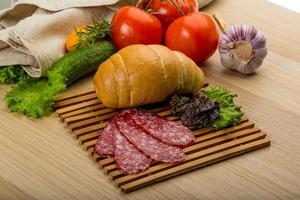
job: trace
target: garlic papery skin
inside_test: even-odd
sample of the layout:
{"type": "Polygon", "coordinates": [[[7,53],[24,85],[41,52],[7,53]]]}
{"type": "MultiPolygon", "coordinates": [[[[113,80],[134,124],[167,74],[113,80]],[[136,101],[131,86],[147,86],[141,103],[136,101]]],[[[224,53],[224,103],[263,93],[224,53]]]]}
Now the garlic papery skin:
{"type": "Polygon", "coordinates": [[[219,50],[221,62],[225,67],[239,72],[245,74],[252,74],[256,69],[262,65],[263,61],[267,54],[266,41],[264,34],[258,31],[255,27],[246,25],[233,25],[235,26],[230,26],[226,28],[224,32],[221,36],[219,40],[219,50]]]}

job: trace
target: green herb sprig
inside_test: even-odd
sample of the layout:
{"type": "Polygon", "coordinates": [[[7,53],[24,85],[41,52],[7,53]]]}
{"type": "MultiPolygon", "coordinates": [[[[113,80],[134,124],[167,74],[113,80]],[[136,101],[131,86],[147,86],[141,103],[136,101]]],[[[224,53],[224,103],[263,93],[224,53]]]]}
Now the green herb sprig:
{"type": "Polygon", "coordinates": [[[77,49],[80,48],[87,46],[93,46],[96,41],[105,40],[111,40],[111,23],[103,19],[95,20],[93,17],[93,21],[92,24],[87,26],[84,28],[80,30],[75,29],[77,36],[77,42],[74,47],[77,49]]]}

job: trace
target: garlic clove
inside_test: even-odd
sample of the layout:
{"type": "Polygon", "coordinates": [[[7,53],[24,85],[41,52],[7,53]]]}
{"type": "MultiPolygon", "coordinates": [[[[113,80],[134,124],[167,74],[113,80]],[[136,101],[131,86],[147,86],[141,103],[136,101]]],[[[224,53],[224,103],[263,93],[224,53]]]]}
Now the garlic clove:
{"type": "Polygon", "coordinates": [[[240,25],[229,26],[224,32],[221,36],[219,42],[219,50],[221,62],[225,67],[239,72],[245,74],[251,74],[259,67],[260,67],[263,61],[267,54],[266,41],[264,34],[258,31],[254,26],[240,25]]]}

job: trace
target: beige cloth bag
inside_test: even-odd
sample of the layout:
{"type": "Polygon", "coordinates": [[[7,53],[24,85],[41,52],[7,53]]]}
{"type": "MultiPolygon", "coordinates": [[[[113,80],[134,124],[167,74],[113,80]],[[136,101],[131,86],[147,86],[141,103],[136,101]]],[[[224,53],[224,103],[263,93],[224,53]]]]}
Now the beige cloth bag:
{"type": "MultiPolygon", "coordinates": [[[[23,65],[27,73],[33,77],[39,77],[45,74],[48,69],[50,69],[55,62],[66,53],[65,46],[65,41],[72,30],[78,26],[90,23],[92,18],[102,17],[107,19],[111,18],[116,9],[129,4],[135,4],[136,0],[12,0],[12,7],[6,10],[0,11],[0,66],[15,65],[23,65]]],[[[213,0],[198,0],[201,7],[213,0]]]]}
{"type": "Polygon", "coordinates": [[[24,65],[24,69],[33,77],[40,77],[61,57],[66,53],[65,48],[65,41],[72,30],[78,26],[90,23],[93,17],[96,18],[101,17],[110,19],[113,14],[115,9],[130,2],[126,1],[118,2],[118,0],[19,0],[14,2],[11,8],[4,10],[0,13],[0,66],[15,65],[17,64],[24,65]]]}

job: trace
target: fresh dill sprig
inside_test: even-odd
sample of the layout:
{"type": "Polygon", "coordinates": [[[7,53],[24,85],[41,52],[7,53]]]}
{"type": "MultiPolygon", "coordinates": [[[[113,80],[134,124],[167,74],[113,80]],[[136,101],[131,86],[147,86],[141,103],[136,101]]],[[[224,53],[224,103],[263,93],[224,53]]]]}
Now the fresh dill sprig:
{"type": "Polygon", "coordinates": [[[111,38],[111,24],[107,21],[103,19],[97,20],[96,21],[93,17],[93,21],[91,25],[89,25],[82,29],[78,31],[75,27],[75,29],[77,36],[77,42],[74,47],[77,49],[86,46],[93,46],[96,41],[104,40],[110,40],[111,38]]]}

